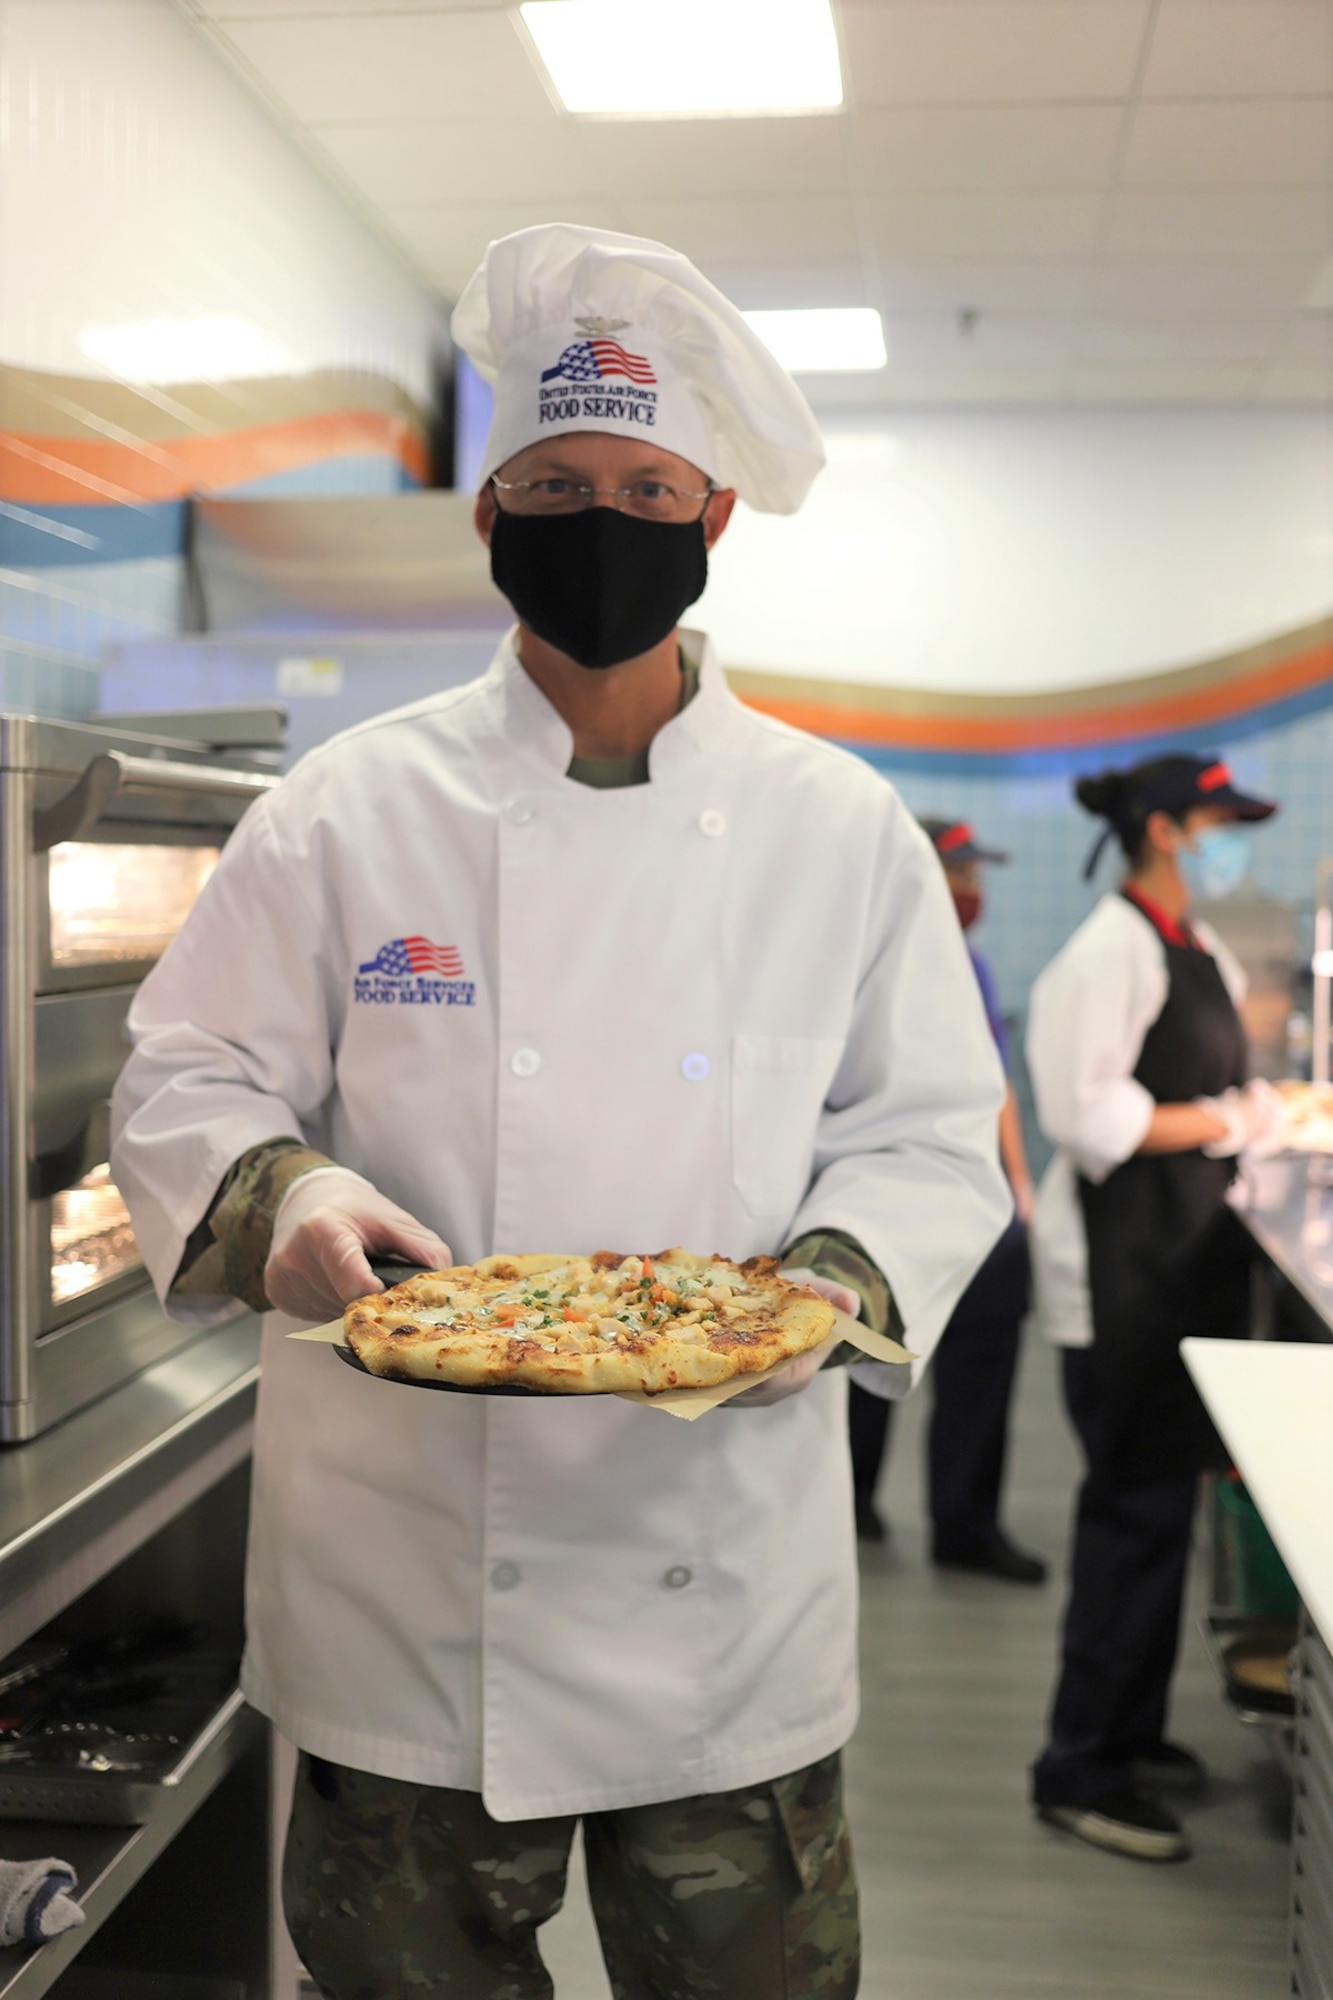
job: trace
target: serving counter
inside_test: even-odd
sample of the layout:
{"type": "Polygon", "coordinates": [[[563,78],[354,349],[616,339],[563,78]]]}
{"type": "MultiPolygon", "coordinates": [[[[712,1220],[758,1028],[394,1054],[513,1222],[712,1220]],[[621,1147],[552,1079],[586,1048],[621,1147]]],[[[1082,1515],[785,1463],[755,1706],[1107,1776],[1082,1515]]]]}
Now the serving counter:
{"type": "Polygon", "coordinates": [[[1183,1342],[1183,1356],[1302,1600],[1293,1752],[1294,1808],[1290,1992],[1304,2000],[1333,2000],[1333,1159],[1283,1156],[1247,1170],[1240,1214],[1264,1257],[1256,1272],[1254,1340],[1237,1342],[1193,1339],[1183,1342]]]}
{"type": "MultiPolygon", "coordinates": [[[[1239,1214],[1268,1261],[1280,1296],[1282,1287],[1288,1288],[1303,1309],[1298,1313],[1299,1332],[1307,1339],[1333,1341],[1333,1158],[1323,1155],[1304,1156],[1286,1155],[1248,1167],[1239,1189],[1239,1214]]],[[[1261,1301],[1259,1335],[1275,1332],[1261,1301]]]]}
{"type": "MultiPolygon", "coordinates": [[[[116,1631],[118,1618],[139,1619],[165,1609],[189,1617],[205,1614],[239,1642],[241,1565],[260,1338],[259,1320],[248,1315],[201,1337],[31,1443],[0,1451],[0,1657],[44,1628],[89,1633],[116,1631]]],[[[183,1755],[146,1822],[135,1826],[63,1825],[31,1820],[0,1822],[0,1856],[17,1859],[55,1854],[77,1867],[85,1924],[38,1948],[0,1950],[0,2000],[33,2000],[40,1994],[117,1995],[177,1989],[160,1983],[187,1969],[204,1980],[183,1990],[258,1998],[268,1991],[268,1758],[266,1725],[233,1693],[183,1755]],[[187,1940],[176,1924],[187,1917],[194,1928],[187,1940]]]]}

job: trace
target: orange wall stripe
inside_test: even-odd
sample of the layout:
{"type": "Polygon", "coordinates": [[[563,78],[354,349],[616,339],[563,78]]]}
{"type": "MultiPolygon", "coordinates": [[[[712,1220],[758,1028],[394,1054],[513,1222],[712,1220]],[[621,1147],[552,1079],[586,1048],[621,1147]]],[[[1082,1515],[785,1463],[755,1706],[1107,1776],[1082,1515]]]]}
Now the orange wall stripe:
{"type": "Polygon", "coordinates": [[[744,695],[749,705],[811,733],[850,741],[908,748],[996,752],[1068,747],[1162,734],[1215,721],[1277,701],[1333,679],[1333,646],[1326,646],[1215,685],[1157,699],[1127,699],[1095,710],[1002,717],[935,716],[861,711],[803,699],[787,700],[766,695],[744,695]]]}
{"type": "Polygon", "coordinates": [[[109,500],[157,502],[180,499],[199,492],[220,491],[332,457],[376,453],[393,456],[424,484],[428,474],[426,446],[419,432],[401,417],[381,412],[346,411],[206,437],[187,437],[141,446],[101,440],[55,438],[0,431],[0,498],[28,505],[68,506],[109,500]]]}

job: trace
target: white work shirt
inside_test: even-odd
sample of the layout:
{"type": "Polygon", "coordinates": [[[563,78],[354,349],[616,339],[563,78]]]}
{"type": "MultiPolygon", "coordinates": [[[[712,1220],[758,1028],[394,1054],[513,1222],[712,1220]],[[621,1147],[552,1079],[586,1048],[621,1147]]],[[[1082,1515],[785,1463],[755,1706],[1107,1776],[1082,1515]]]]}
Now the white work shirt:
{"type": "MultiPolygon", "coordinates": [[[[1025,1048],[1039,1126],[1057,1150],[1039,1185],[1030,1232],[1036,1312],[1046,1336],[1059,1346],[1086,1347],[1093,1339],[1085,1228],[1076,1187],[1079,1174],[1096,1184],[1140,1149],[1156,1102],[1134,1075],[1147,1033],[1165,1006],[1169,984],[1165,947],[1153,923],[1122,894],[1107,894],[1037,979],[1032,992],[1025,1048]]],[[[1194,936],[1214,958],[1233,1000],[1239,1004],[1247,982],[1237,960],[1210,926],[1193,923],[1194,936]]]]}
{"type": "MultiPolygon", "coordinates": [[[[856,1236],[887,1275],[913,1347],[927,1353],[1010,1212],[995,1152],[1002,1077],[944,880],[929,845],[890,787],[860,761],[741,706],[696,634],[685,638],[702,665],[699,694],[652,742],[648,785],[603,792],[570,781],[571,734],[505,643],[482,681],[361,727],[315,752],[246,816],[182,933],[138,994],[130,1018],[135,1050],[115,1093],[113,1166],[160,1294],[231,1161],[260,1140],[306,1134],[443,1235],[460,1262],[494,1251],[697,1248],[743,1258],[825,1226],[856,1236]],[[394,975],[395,940],[427,940],[443,969],[394,975]]],[[[428,1392],[358,1376],[275,1314],[265,1329],[247,1594],[246,1695],[307,1751],[389,1777],[478,1790],[499,1819],[603,1809],[735,1787],[800,1767],[842,1744],[856,1720],[856,1574],[841,1371],[774,1408],[724,1409],[691,1424],[611,1398],[544,1401],[428,1392]]]]}

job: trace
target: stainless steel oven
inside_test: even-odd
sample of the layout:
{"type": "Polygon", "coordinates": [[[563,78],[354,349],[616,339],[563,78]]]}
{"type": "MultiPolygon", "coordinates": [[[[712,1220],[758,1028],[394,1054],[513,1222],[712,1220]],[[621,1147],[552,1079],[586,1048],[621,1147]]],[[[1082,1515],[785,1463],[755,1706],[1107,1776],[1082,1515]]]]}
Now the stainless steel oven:
{"type": "Polygon", "coordinates": [[[30,1438],[193,1337],[161,1314],[139,1259],[130,1222],[108,1165],[108,1097],[126,1054],[125,1020],[133,992],[180,927],[246,805],[278,780],[269,770],[230,766],[188,741],[0,714],[0,1028],[5,1060],[0,1092],[0,1442],[30,1438]]]}

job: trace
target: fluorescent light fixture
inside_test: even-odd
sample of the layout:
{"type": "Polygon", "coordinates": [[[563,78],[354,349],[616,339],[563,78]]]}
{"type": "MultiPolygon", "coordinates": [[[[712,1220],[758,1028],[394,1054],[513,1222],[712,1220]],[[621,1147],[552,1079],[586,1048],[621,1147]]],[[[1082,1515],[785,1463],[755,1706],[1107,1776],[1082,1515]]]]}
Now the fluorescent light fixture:
{"type": "Polygon", "coordinates": [[[843,93],[837,42],[829,0],[527,0],[519,12],[562,105],[570,112],[606,116],[671,117],[734,116],[823,111],[841,106],[843,93]]]}
{"type": "Polygon", "coordinates": [[[290,352],[272,341],[252,322],[230,316],[206,316],[187,319],[163,319],[85,328],[79,338],[82,351],[122,380],[152,384],[232,380],[292,373],[293,363],[290,352]]]}
{"type": "Polygon", "coordinates": [[[871,307],[756,311],[744,313],[745,320],[786,369],[795,374],[872,371],[886,367],[888,358],[880,313],[871,307]]]}

